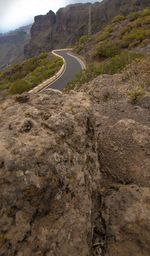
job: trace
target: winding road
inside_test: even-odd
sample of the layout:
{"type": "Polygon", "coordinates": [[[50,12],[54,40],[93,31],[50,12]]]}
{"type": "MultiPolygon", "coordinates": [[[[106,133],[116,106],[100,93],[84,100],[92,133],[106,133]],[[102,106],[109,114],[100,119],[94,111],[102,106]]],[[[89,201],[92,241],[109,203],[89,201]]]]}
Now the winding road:
{"type": "Polygon", "coordinates": [[[43,89],[44,90],[48,89],[49,88],[56,89],[62,91],[67,84],[69,82],[74,79],[76,75],[82,71],[84,68],[85,70],[85,66],[82,60],[81,60],[77,57],[73,55],[70,51],[70,50],[65,49],[63,50],[56,50],[52,52],[63,59],[64,63],[64,69],[62,73],[56,80],[52,82],[43,89]]]}

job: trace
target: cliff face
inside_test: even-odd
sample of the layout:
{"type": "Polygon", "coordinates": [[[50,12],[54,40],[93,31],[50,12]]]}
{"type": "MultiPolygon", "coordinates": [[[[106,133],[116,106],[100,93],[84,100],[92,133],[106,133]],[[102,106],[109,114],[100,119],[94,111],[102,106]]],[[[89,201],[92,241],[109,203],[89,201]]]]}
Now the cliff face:
{"type": "MultiPolygon", "coordinates": [[[[133,88],[133,80],[128,80],[128,72],[122,75],[118,74],[113,76],[104,75],[85,85],[77,92],[73,91],[68,95],[51,90],[37,94],[16,96],[0,103],[0,109],[0,230],[0,245],[1,255],[22,256],[52,256],[57,255],[70,256],[109,256],[148,256],[150,249],[150,239],[149,235],[150,227],[150,172],[149,168],[150,164],[149,153],[150,155],[149,100],[148,63],[145,67],[146,74],[137,73],[136,79],[145,79],[145,97],[135,105],[129,102],[127,96],[127,90],[133,88]]],[[[142,72],[143,63],[139,67],[142,72]]]]}
{"type": "Polygon", "coordinates": [[[35,21],[32,27],[31,32],[31,39],[29,43],[25,48],[25,56],[29,57],[38,54],[42,51],[48,51],[55,48],[64,47],[75,42],[76,38],[80,37],[83,34],[87,34],[88,10],[88,4],[84,5],[80,4],[76,5],[68,6],[59,10],[56,14],[51,11],[46,15],[40,16],[35,17],[35,21]]]}
{"type": "MultiPolygon", "coordinates": [[[[89,4],[77,4],[73,5],[70,5],[64,8],[61,8],[56,14],[51,11],[46,15],[40,16],[35,17],[35,21],[32,27],[31,32],[31,39],[29,43],[25,48],[25,56],[29,57],[38,54],[42,51],[48,51],[55,48],[64,47],[74,44],[77,39],[81,36],[88,33],[88,16],[89,4]]],[[[103,25],[110,21],[116,15],[121,13],[125,14],[131,11],[136,11],[142,9],[147,6],[149,6],[149,0],[141,0],[143,1],[135,0],[130,1],[128,0],[119,1],[121,0],[104,0],[103,2],[99,3],[92,4],[92,33],[96,33],[101,29],[103,25]]]]}

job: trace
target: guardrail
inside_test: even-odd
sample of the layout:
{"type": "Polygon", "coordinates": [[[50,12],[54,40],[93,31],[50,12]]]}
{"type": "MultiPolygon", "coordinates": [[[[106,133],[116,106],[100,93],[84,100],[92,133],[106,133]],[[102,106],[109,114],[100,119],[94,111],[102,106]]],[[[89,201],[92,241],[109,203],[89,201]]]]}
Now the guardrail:
{"type": "MultiPolygon", "coordinates": [[[[64,51],[70,51],[74,48],[66,48],[64,49],[60,49],[54,50],[53,49],[52,54],[62,59],[63,60],[63,64],[60,70],[52,77],[46,80],[32,89],[32,90],[29,91],[29,93],[35,93],[39,92],[43,90],[56,81],[63,75],[66,69],[66,62],[64,58],[55,52],[64,51]]],[[[78,56],[72,55],[70,52],[69,55],[77,59],[80,64],[83,70],[84,69],[86,68],[84,62],[77,57],[78,56]]]]}
{"type": "Polygon", "coordinates": [[[53,82],[54,82],[58,79],[59,79],[60,76],[65,72],[66,64],[66,63],[63,57],[60,56],[55,53],[54,52],[53,50],[52,53],[53,54],[60,57],[61,58],[62,58],[64,63],[59,71],[52,77],[46,80],[32,89],[32,90],[29,91],[29,93],[36,93],[41,91],[47,87],[47,86],[53,82]]]}

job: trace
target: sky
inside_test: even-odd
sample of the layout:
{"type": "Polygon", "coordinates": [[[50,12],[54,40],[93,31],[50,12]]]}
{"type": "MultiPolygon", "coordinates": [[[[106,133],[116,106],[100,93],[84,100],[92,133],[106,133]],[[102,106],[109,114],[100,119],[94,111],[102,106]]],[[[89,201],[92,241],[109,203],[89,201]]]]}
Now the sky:
{"type": "Polygon", "coordinates": [[[8,32],[9,31],[31,23],[33,22],[34,16],[42,14],[46,14],[49,10],[53,10],[55,12],[60,8],[66,5],[71,3],[86,2],[94,2],[97,0],[45,0],[0,0],[0,33],[8,32]]]}

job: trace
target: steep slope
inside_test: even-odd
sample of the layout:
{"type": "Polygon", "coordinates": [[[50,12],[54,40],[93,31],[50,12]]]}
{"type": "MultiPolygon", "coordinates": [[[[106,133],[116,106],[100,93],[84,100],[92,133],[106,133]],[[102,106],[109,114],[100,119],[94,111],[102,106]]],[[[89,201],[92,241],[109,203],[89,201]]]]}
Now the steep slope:
{"type": "Polygon", "coordinates": [[[145,8],[144,10],[136,12],[130,12],[127,16],[121,15],[115,16],[111,22],[107,25],[99,32],[92,36],[82,36],[76,44],[74,50],[76,54],[81,54],[86,61],[87,69],[83,73],[76,77],[77,78],[66,86],[65,90],[67,91],[72,89],[84,83],[89,81],[95,77],[101,74],[113,74],[117,73],[121,71],[131,62],[136,59],[143,59],[150,55],[150,26],[149,28],[150,20],[150,8],[145,8]]]}
{"type": "MultiPolygon", "coordinates": [[[[37,16],[31,30],[31,38],[30,43],[26,45],[25,50],[25,56],[29,57],[38,54],[42,51],[47,51],[55,48],[64,47],[74,44],[79,37],[83,35],[88,33],[88,17],[89,3],[87,4],[80,4],[70,5],[64,8],[61,8],[56,14],[51,11],[46,15],[37,16]]],[[[116,0],[106,0],[99,3],[92,4],[92,32],[93,34],[97,32],[101,29],[103,25],[110,21],[116,15],[121,13],[126,14],[132,11],[136,11],[144,8],[150,5],[148,0],[141,0],[143,1],[135,0],[122,0],[124,1],[116,0]]]]}
{"type": "Polygon", "coordinates": [[[150,161],[149,156],[150,152],[149,103],[150,94],[148,76],[150,62],[142,62],[129,69],[134,74],[137,70],[136,81],[145,80],[145,95],[135,105],[130,102],[127,94],[128,90],[133,90],[133,80],[130,81],[128,72],[112,76],[106,75],[99,77],[82,87],[79,92],[71,92],[68,96],[52,90],[46,92],[32,95],[28,94],[10,98],[0,104],[0,219],[0,247],[1,255],[23,256],[60,256],[118,256],[149,256],[150,246],[150,238],[149,234],[150,228],[150,161]]]}
{"type": "Polygon", "coordinates": [[[31,25],[27,26],[26,26],[19,29],[6,34],[1,34],[0,37],[0,69],[1,69],[8,65],[12,63],[15,63],[23,59],[24,57],[24,46],[28,43],[30,36],[30,31],[31,25]]]}
{"type": "Polygon", "coordinates": [[[111,57],[117,54],[122,50],[127,49],[129,50],[146,47],[150,44],[150,8],[145,8],[144,10],[136,12],[130,12],[127,16],[123,15],[119,15],[114,17],[110,23],[101,30],[101,31],[90,37],[86,36],[81,37],[75,48],[76,52],[83,55],[84,57],[92,59],[96,58],[100,60],[109,57],[111,57]]]}

